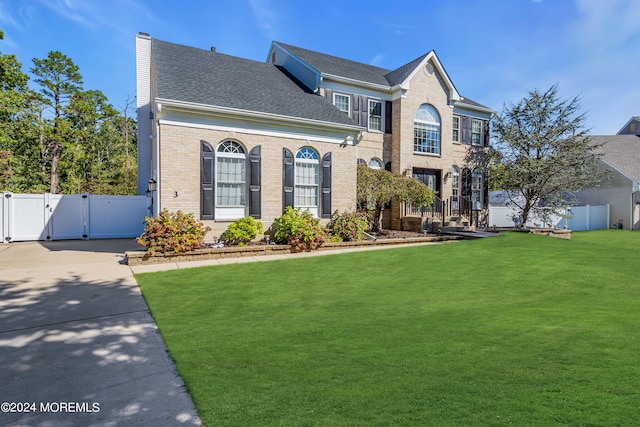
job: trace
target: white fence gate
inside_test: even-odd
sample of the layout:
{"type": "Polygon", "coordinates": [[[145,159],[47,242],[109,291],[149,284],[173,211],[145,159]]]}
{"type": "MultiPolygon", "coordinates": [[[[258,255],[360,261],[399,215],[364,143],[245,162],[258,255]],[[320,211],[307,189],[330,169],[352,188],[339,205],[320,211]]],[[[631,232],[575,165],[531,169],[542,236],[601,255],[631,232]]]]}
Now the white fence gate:
{"type": "MultiPolygon", "coordinates": [[[[548,222],[534,216],[529,218],[525,226],[529,227],[566,228],[575,231],[602,229],[610,228],[610,205],[594,206],[586,205],[588,206],[577,206],[571,207],[565,210],[564,216],[558,215],[553,215],[548,222]]],[[[513,227],[514,225],[512,218],[517,215],[517,211],[512,208],[504,206],[489,206],[489,225],[493,227],[513,227]]]]}
{"type": "Polygon", "coordinates": [[[119,238],[137,237],[144,231],[144,217],[149,215],[150,199],[144,196],[111,196],[84,194],[79,195],[0,193],[0,244],[16,241],[119,238]]]}

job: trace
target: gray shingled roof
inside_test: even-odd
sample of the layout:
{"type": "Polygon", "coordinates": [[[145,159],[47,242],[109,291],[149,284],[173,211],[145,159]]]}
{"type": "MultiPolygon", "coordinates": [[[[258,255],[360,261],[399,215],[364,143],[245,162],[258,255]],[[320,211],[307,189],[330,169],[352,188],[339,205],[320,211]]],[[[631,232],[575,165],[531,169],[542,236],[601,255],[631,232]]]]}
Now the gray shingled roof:
{"type": "Polygon", "coordinates": [[[313,67],[322,73],[348,78],[369,83],[388,86],[390,84],[384,76],[391,71],[390,70],[353,61],[322,53],[305,49],[279,42],[274,42],[284,48],[306,63],[313,67]]]}
{"type": "Polygon", "coordinates": [[[283,70],[273,65],[214,52],[152,39],[152,57],[155,67],[157,83],[157,97],[164,99],[251,111],[353,126],[358,126],[354,121],[321,96],[311,93],[283,70]]]}
{"type": "Polygon", "coordinates": [[[640,182],[640,137],[635,135],[608,135],[604,136],[589,136],[593,144],[604,144],[601,150],[604,154],[604,160],[615,167],[633,180],[640,182]]]}
{"type": "MultiPolygon", "coordinates": [[[[403,82],[415,69],[431,51],[394,70],[390,70],[353,61],[309,50],[279,42],[274,42],[287,50],[303,61],[322,73],[348,78],[368,83],[392,87],[403,82]]],[[[488,107],[464,97],[464,102],[470,105],[484,108],[488,107]]]]}
{"type": "Polygon", "coordinates": [[[386,74],[385,77],[391,86],[393,86],[402,83],[413,72],[429,53],[427,53],[416,59],[408,63],[401,67],[386,74]]]}

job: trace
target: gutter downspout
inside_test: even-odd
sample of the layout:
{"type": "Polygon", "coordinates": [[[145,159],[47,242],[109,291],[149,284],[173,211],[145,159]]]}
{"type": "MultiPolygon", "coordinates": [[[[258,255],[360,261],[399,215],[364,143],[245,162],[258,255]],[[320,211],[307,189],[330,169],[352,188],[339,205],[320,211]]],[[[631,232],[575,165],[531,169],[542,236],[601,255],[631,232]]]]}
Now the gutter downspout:
{"type": "MultiPolygon", "coordinates": [[[[155,121],[156,138],[155,142],[156,148],[156,157],[155,178],[157,185],[156,197],[157,199],[154,205],[155,209],[154,216],[157,216],[161,210],[160,203],[160,196],[162,187],[161,183],[160,174],[160,133],[159,120],[155,121]]],[[[160,114],[160,108],[158,105],[157,114],[160,114]]]]}

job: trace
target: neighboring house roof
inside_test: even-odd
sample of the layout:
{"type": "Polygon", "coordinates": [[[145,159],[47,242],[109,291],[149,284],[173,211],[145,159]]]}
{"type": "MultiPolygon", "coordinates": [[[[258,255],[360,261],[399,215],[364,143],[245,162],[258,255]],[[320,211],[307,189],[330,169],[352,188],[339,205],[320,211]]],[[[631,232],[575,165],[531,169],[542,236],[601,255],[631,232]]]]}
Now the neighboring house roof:
{"type": "Polygon", "coordinates": [[[603,136],[590,136],[591,142],[595,144],[604,144],[600,150],[603,154],[603,160],[634,181],[640,182],[640,136],[632,135],[607,135],[603,136]]]}
{"type": "Polygon", "coordinates": [[[640,135],[640,116],[632,116],[623,127],[619,130],[617,134],[619,135],[624,134],[631,134],[640,135]],[[635,122],[635,130],[630,129],[630,125],[635,122]]]}
{"type": "Polygon", "coordinates": [[[160,99],[225,108],[234,110],[255,112],[330,123],[355,127],[359,127],[354,121],[322,97],[310,92],[285,70],[273,65],[173,43],[152,39],[152,60],[155,66],[156,84],[156,97],[160,99]]]}

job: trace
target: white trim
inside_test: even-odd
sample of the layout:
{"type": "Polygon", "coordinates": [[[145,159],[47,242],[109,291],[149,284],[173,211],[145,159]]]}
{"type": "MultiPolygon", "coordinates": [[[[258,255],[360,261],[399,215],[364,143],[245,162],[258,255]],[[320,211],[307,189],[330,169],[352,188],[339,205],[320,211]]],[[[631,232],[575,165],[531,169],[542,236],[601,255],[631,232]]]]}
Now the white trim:
{"type": "Polygon", "coordinates": [[[340,83],[344,83],[351,86],[356,86],[368,88],[373,88],[381,91],[388,92],[393,92],[394,88],[387,85],[383,85],[372,83],[350,78],[340,76],[326,73],[321,73],[321,80],[329,79],[340,83]]]}
{"type": "Polygon", "coordinates": [[[456,107],[465,108],[477,111],[484,112],[492,114],[496,112],[496,111],[489,108],[476,105],[469,104],[464,102],[464,98],[462,98],[462,99],[455,102],[454,107],[456,107]]]}
{"type": "Polygon", "coordinates": [[[457,91],[456,89],[434,51],[432,50],[426,55],[420,63],[400,85],[404,88],[409,88],[409,83],[417,73],[424,69],[424,68],[431,60],[435,66],[434,72],[435,70],[444,81],[445,85],[447,88],[449,97],[452,102],[456,102],[463,99],[457,91]]]}
{"type": "Polygon", "coordinates": [[[199,124],[169,120],[160,120],[158,124],[201,129],[234,132],[242,133],[246,134],[268,136],[301,140],[308,141],[322,142],[343,145],[357,145],[356,141],[348,137],[343,139],[326,137],[318,137],[306,134],[292,133],[260,130],[248,129],[243,127],[239,127],[219,125],[211,125],[199,124]]]}
{"type": "Polygon", "coordinates": [[[227,107],[213,106],[209,105],[171,100],[160,98],[155,99],[156,104],[164,104],[165,106],[192,111],[198,111],[204,113],[212,113],[224,116],[228,116],[257,121],[262,122],[271,122],[275,120],[286,123],[302,125],[307,129],[311,123],[317,127],[354,131],[360,131],[361,127],[353,125],[342,124],[311,119],[293,117],[270,113],[257,112],[248,110],[236,109],[227,107]]]}

